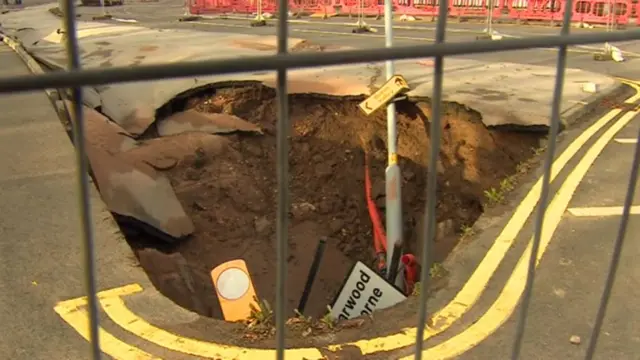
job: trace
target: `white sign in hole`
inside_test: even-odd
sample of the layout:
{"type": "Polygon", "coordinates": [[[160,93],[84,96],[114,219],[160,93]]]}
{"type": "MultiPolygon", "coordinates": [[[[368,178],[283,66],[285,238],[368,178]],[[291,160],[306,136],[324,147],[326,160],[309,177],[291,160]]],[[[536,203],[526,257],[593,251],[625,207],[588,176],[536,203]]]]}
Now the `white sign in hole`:
{"type": "Polygon", "coordinates": [[[331,315],[334,319],[345,320],[355,318],[364,315],[369,315],[376,310],[387,308],[406,300],[406,296],[374,271],[361,262],[357,262],[342,287],[337,298],[332,307],[331,315]]]}

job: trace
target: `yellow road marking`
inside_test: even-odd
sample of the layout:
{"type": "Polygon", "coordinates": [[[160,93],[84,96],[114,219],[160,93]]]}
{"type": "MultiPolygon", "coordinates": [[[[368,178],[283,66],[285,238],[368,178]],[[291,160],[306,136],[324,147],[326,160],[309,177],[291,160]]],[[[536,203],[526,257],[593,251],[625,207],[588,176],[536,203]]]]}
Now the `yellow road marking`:
{"type": "MultiPolygon", "coordinates": [[[[623,206],[612,206],[610,207],[589,207],[569,208],[568,212],[575,216],[583,217],[606,216],[618,216],[622,215],[623,211],[623,206]]],[[[640,206],[631,206],[630,210],[630,214],[635,215],[640,214],[640,206]]]]}
{"type": "MultiPolygon", "coordinates": [[[[526,250],[519,260],[514,270],[499,296],[486,313],[477,321],[460,333],[444,342],[422,352],[422,356],[431,360],[442,359],[449,359],[465,352],[474,347],[493,333],[509,318],[515,309],[525,288],[527,275],[528,265],[532,245],[531,240],[526,250]]],[[[569,175],[552,201],[547,211],[537,258],[537,267],[554,233],[562,218],[563,214],[579,184],[600,153],[616,134],[636,116],[639,112],[628,112],[616,122],[596,141],[569,175]]],[[[414,356],[409,356],[400,360],[411,360],[414,356]]]]}
{"type": "MultiPolygon", "coordinates": [[[[124,329],[150,342],[171,350],[205,358],[222,359],[261,360],[275,357],[276,351],[272,349],[263,349],[247,348],[220,344],[198,340],[177,335],[154,326],[130,311],[120,297],[101,297],[100,302],[105,312],[113,321],[124,329]]],[[[314,348],[304,349],[286,349],[286,359],[298,359],[319,360],[324,358],[320,351],[314,348]]],[[[143,290],[137,284],[137,291],[143,290]]]]}
{"type": "Polygon", "coordinates": [[[625,83],[629,83],[637,85],[640,85],[640,81],[627,78],[622,77],[618,77],[614,76],[614,78],[620,81],[625,83]]]}
{"type": "MultiPolygon", "coordinates": [[[[54,308],[55,312],[66,322],[80,334],[85,340],[90,341],[89,326],[89,314],[83,307],[87,305],[87,301],[86,297],[59,302],[54,308]]],[[[118,360],[163,360],[154,356],[120,340],[109,333],[101,327],[99,327],[99,340],[102,352],[118,360]]],[[[115,297],[123,291],[117,291],[115,297]]]]}
{"type": "Polygon", "coordinates": [[[615,142],[623,144],[635,144],[637,143],[637,139],[633,138],[618,138],[614,139],[615,142]]]}

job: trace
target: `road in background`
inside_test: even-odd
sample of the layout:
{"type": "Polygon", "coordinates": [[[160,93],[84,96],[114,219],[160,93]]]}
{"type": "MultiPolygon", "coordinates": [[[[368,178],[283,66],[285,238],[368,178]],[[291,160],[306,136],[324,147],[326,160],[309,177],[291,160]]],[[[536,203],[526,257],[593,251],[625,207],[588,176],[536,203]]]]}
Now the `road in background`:
{"type": "MultiPolygon", "coordinates": [[[[179,22],[178,18],[185,13],[184,2],[175,0],[161,0],[157,2],[131,2],[123,6],[111,7],[107,9],[116,21],[135,21],[144,26],[158,28],[175,28],[205,31],[263,35],[276,35],[276,20],[269,21],[266,27],[252,27],[250,24],[252,17],[247,15],[236,15],[228,19],[218,17],[206,18],[191,22],[179,22]]],[[[384,47],[383,19],[367,18],[366,22],[377,30],[377,33],[352,34],[356,18],[336,17],[326,20],[306,18],[290,20],[290,36],[305,39],[316,45],[361,48],[371,48],[384,47]]],[[[568,67],[588,70],[599,73],[630,78],[640,78],[640,67],[637,62],[640,57],[640,41],[616,43],[625,53],[626,62],[618,63],[611,61],[594,61],[593,52],[601,49],[604,45],[596,44],[587,46],[573,47],[568,58],[568,67]]],[[[492,62],[509,62],[539,65],[556,66],[557,49],[534,49],[528,50],[458,56],[460,57],[492,62]]],[[[420,45],[433,43],[435,34],[435,23],[423,21],[415,22],[402,22],[396,21],[394,31],[394,46],[420,45]]],[[[493,27],[506,38],[531,36],[558,35],[561,28],[541,25],[521,26],[509,24],[498,24],[493,27]]],[[[452,21],[447,26],[446,42],[474,41],[486,26],[480,22],[459,23],[452,21]]],[[[83,20],[88,20],[102,12],[99,8],[79,7],[78,12],[83,20]]],[[[602,32],[603,28],[583,29],[576,28],[571,30],[574,33],[602,32]]],[[[211,45],[215,44],[214,38],[211,45]]]]}

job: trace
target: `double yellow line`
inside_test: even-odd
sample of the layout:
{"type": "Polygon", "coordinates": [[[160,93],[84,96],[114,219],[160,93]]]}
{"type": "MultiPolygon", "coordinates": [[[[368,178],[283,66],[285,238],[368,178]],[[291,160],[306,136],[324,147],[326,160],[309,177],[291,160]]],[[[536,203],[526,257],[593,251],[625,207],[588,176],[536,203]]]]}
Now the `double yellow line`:
{"type": "MultiPolygon", "coordinates": [[[[150,324],[127,308],[121,297],[141,291],[141,287],[136,284],[102,292],[98,296],[103,309],[110,319],[125,330],[145,340],[170,350],[205,358],[256,360],[273,357],[276,351],[270,349],[246,348],[202,341],[174,334],[150,324]]],[[[461,318],[477,301],[538,203],[543,179],[539,179],[518,207],[479,265],[455,298],[432,317],[431,326],[425,329],[425,340],[444,331],[461,318]]],[[[552,182],[567,164],[593,136],[612,121],[618,118],[594,143],[563,183],[547,209],[540,247],[537,257],[539,261],[546,249],[578,185],[599,154],[615,135],[637,115],[637,111],[624,112],[618,108],[610,111],[579,135],[552,164],[551,176],[552,182]]],[[[469,350],[497,330],[514,311],[525,288],[528,261],[531,251],[531,244],[529,244],[496,301],[478,321],[462,332],[442,343],[423,352],[426,359],[449,359],[469,350]]],[[[365,339],[346,344],[329,346],[329,350],[338,350],[345,345],[357,346],[364,355],[394,350],[413,345],[416,340],[416,327],[403,329],[399,333],[372,339],[365,339]]],[[[88,341],[88,318],[85,308],[87,299],[81,298],[60,302],[54,310],[88,341]]],[[[103,351],[116,359],[127,360],[139,359],[146,360],[159,358],[121,341],[100,328],[100,337],[103,351]]],[[[287,359],[322,359],[323,355],[318,348],[300,348],[286,350],[287,359]]],[[[640,88],[639,84],[624,81],[636,90],[636,95],[626,100],[627,105],[640,101],[640,88]]],[[[409,356],[402,360],[409,360],[413,357],[409,356]]]]}
{"type": "MultiPolygon", "coordinates": [[[[423,351],[423,357],[434,360],[452,358],[474,347],[498,329],[514,311],[525,288],[527,274],[528,260],[531,255],[532,238],[527,248],[519,260],[498,298],[481,318],[459,334],[438,345],[423,351]]],[[[547,208],[540,246],[537,256],[537,266],[545,251],[569,203],[579,184],[597,157],[618,132],[638,115],[638,111],[629,111],[621,116],[610,128],[599,137],[568,176],[547,208]]],[[[542,179],[540,179],[519,206],[516,212],[465,286],[473,286],[473,280],[482,281],[481,287],[484,287],[519,232],[537,204],[542,185],[542,179]],[[489,271],[476,277],[478,271],[489,271]]],[[[552,181],[567,163],[592,136],[620,114],[623,110],[615,109],[606,114],[574,140],[553,164],[551,174],[552,181]]],[[[636,89],[636,94],[624,102],[632,105],[640,100],[640,87],[635,83],[626,83],[636,89]]],[[[465,299],[475,303],[478,293],[473,290],[465,299]]],[[[410,360],[413,356],[408,356],[401,360],[410,360]]],[[[462,290],[456,298],[466,290],[462,290]]]]}

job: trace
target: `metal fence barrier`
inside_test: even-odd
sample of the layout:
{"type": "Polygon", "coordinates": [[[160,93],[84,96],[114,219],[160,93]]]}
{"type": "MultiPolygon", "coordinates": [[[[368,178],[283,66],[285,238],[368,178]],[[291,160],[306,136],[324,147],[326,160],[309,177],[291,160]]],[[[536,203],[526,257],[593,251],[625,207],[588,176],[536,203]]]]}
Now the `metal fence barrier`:
{"type": "MultiPolygon", "coordinates": [[[[567,46],[640,39],[640,30],[574,35],[570,35],[571,11],[565,11],[561,33],[557,36],[543,36],[495,41],[481,41],[446,43],[445,38],[448,6],[446,1],[440,1],[434,45],[344,51],[318,54],[288,54],[288,0],[278,0],[277,55],[261,57],[124,68],[81,70],[75,20],[75,8],[72,0],[64,0],[63,5],[69,71],[33,76],[0,78],[0,94],[57,88],[72,88],[73,114],[75,118],[74,141],[76,147],[77,179],[80,194],[79,205],[84,246],[85,278],[90,316],[90,339],[93,359],[101,359],[101,354],[98,334],[98,305],[97,301],[94,256],[95,251],[90,206],[88,169],[84,133],[82,86],[205,75],[271,70],[277,70],[278,125],[277,130],[277,263],[276,328],[277,360],[283,360],[285,353],[285,321],[284,302],[286,291],[288,220],[289,198],[288,175],[289,124],[287,86],[287,73],[288,69],[424,57],[435,58],[432,102],[433,116],[430,126],[431,139],[430,164],[436,164],[440,146],[442,85],[444,56],[549,47],[559,47],[548,147],[544,163],[544,172],[539,205],[535,220],[534,234],[526,285],[513,344],[512,359],[519,359],[535,273],[535,266],[548,199],[551,167],[554,156],[560,121],[560,108],[567,57],[567,46]]],[[[624,239],[637,180],[640,152],[640,136],[639,132],[622,216],[606,281],[585,359],[593,358],[614,281],[624,239]]],[[[427,202],[425,210],[425,230],[422,235],[424,244],[422,259],[427,259],[421,270],[422,287],[418,319],[416,340],[423,338],[427,318],[428,270],[430,266],[430,244],[435,235],[437,171],[429,171],[427,181],[427,202]]],[[[423,341],[415,341],[415,359],[422,359],[423,341]]],[[[573,9],[572,0],[566,0],[566,9],[573,9]]]]}

